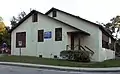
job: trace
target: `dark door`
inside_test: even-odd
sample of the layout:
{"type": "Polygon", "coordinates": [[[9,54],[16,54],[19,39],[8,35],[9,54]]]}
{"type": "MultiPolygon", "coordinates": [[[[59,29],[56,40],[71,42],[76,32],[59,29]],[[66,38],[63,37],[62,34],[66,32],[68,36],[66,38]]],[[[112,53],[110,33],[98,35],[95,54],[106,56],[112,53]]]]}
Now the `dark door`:
{"type": "Polygon", "coordinates": [[[80,37],[78,41],[79,41],[78,43],[79,47],[78,49],[80,50],[80,49],[80,37]]]}
{"type": "Polygon", "coordinates": [[[74,34],[71,34],[71,50],[74,50],[74,34]]]}

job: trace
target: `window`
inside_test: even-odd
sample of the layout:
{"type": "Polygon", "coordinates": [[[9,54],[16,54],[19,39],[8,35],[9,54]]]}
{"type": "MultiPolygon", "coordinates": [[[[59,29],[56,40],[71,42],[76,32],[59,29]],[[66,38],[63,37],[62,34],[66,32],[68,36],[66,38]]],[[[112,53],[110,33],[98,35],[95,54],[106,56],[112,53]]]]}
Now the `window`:
{"type": "Polygon", "coordinates": [[[16,47],[22,47],[26,47],[26,32],[20,32],[16,33],[16,47]],[[21,41],[21,43],[22,41],[21,46],[19,46],[19,42],[21,41]]]}
{"type": "Polygon", "coordinates": [[[56,17],[57,15],[56,9],[55,11],[54,9],[52,16],[52,17],[56,17]]]}
{"type": "Polygon", "coordinates": [[[107,42],[109,42],[109,37],[103,33],[102,34],[102,40],[103,40],[107,42]]]}
{"type": "Polygon", "coordinates": [[[62,41],[62,28],[55,28],[55,41],[62,41]]]}
{"type": "Polygon", "coordinates": [[[38,30],[38,42],[43,42],[44,40],[44,30],[38,30]]]}
{"type": "Polygon", "coordinates": [[[35,12],[32,16],[32,22],[37,22],[38,20],[38,14],[36,13],[35,12]]]}
{"type": "Polygon", "coordinates": [[[103,40],[102,41],[102,47],[108,49],[109,49],[109,47],[108,42],[107,42],[103,40]]]}
{"type": "Polygon", "coordinates": [[[109,37],[103,33],[102,34],[102,47],[108,49],[109,49],[109,37]]]}

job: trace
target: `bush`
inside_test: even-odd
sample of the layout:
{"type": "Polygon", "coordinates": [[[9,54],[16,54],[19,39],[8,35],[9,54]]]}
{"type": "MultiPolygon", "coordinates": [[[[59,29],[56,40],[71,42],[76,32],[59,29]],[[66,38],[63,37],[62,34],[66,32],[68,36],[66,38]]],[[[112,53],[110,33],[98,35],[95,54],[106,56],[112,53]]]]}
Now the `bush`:
{"type": "Polygon", "coordinates": [[[86,62],[90,62],[90,58],[89,54],[91,54],[87,51],[77,50],[64,50],[60,52],[60,56],[64,59],[68,60],[77,61],[86,62]]]}

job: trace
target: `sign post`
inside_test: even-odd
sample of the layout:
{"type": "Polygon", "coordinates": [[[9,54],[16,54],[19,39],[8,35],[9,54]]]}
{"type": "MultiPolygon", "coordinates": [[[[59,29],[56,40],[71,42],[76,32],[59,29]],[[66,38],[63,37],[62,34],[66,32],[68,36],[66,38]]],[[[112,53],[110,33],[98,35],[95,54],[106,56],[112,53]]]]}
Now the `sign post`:
{"type": "Polygon", "coordinates": [[[18,41],[18,44],[20,48],[19,53],[20,57],[21,55],[21,51],[22,41],[18,41]]]}

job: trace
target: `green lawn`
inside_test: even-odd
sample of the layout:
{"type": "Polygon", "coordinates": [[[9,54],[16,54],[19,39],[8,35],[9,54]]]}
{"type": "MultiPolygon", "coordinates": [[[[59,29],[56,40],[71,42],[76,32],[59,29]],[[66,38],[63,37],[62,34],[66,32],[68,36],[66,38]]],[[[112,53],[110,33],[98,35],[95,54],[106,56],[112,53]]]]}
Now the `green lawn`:
{"type": "Polygon", "coordinates": [[[0,61],[7,62],[18,62],[25,63],[40,64],[49,65],[62,66],[77,67],[90,67],[94,68],[103,67],[120,67],[120,60],[108,60],[103,62],[89,63],[75,62],[63,60],[52,59],[44,58],[31,57],[27,56],[1,56],[0,59],[0,61]]]}

